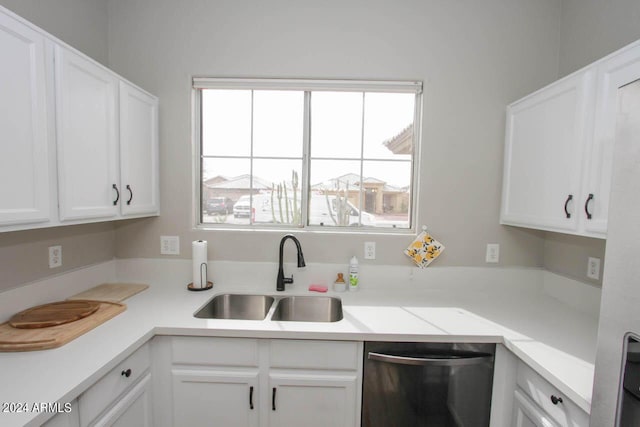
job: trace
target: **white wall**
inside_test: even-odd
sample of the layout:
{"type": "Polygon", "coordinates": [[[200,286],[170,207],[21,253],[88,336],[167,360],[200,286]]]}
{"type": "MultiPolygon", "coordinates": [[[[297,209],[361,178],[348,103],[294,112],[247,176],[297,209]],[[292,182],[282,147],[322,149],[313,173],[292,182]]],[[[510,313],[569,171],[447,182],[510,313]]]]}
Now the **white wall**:
{"type": "MultiPolygon", "coordinates": [[[[418,224],[427,224],[448,249],[434,265],[483,265],[486,242],[501,243],[501,265],[542,266],[543,233],[498,225],[500,199],[505,105],[557,78],[560,5],[559,0],[411,1],[332,0],[320,2],[279,0],[226,1],[109,0],[109,63],[112,68],[160,97],[161,183],[162,215],[156,219],[117,223],[117,257],[159,257],[159,235],[180,235],[182,257],[191,257],[190,241],[199,237],[209,241],[211,259],[277,261],[277,245],[282,233],[256,232],[197,232],[192,229],[191,75],[247,77],[414,79],[425,81],[422,159],[418,224]]],[[[352,254],[362,255],[362,241],[376,240],[379,264],[405,264],[409,262],[400,251],[411,241],[409,236],[343,236],[306,233],[300,236],[307,259],[311,262],[347,262],[352,254]]]]}

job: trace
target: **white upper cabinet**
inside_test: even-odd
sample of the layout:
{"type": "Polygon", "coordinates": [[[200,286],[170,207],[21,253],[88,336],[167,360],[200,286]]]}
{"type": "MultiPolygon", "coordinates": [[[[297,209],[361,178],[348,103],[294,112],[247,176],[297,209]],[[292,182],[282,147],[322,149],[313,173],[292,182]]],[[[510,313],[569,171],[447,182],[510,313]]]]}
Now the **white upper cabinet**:
{"type": "Polygon", "coordinates": [[[123,195],[118,181],[118,127],[116,109],[118,82],[112,74],[90,60],[60,46],[55,46],[56,113],[60,220],[84,218],[108,218],[118,215],[118,204],[123,195]]]}
{"type": "Polygon", "coordinates": [[[507,112],[504,181],[501,220],[503,224],[518,225],[549,230],[570,232],[578,229],[577,203],[579,196],[587,118],[593,103],[593,72],[588,70],[557,82],[509,106],[507,112]]]}
{"type": "Polygon", "coordinates": [[[589,174],[585,180],[585,187],[584,192],[590,200],[585,207],[585,216],[588,212],[590,217],[585,223],[585,229],[591,232],[606,234],[610,187],[611,183],[613,147],[615,139],[616,123],[618,100],[618,89],[640,78],[640,45],[636,45],[600,62],[597,68],[597,102],[593,143],[591,147],[588,166],[589,174]]]}
{"type": "Polygon", "coordinates": [[[122,215],[137,214],[155,214],[159,212],[158,153],[158,103],[157,99],[124,82],[120,82],[120,180],[123,192],[120,204],[122,215]]]}
{"type": "Polygon", "coordinates": [[[507,110],[507,115],[501,223],[506,224],[606,239],[607,224],[618,88],[640,78],[640,40],[510,105],[507,110]]]}
{"type": "Polygon", "coordinates": [[[158,99],[131,84],[105,67],[0,6],[0,166],[0,232],[159,215],[158,99]]]}
{"type": "Polygon", "coordinates": [[[45,39],[42,35],[25,25],[7,16],[0,14],[0,194],[0,225],[24,224],[45,222],[49,220],[50,195],[49,138],[47,127],[47,92],[45,39]]]}

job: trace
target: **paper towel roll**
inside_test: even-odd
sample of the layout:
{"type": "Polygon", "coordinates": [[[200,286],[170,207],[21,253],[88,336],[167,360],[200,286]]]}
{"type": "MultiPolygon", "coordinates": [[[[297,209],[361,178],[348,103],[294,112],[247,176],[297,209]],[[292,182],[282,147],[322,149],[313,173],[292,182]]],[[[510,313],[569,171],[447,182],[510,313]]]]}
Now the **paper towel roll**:
{"type": "Polygon", "coordinates": [[[193,273],[193,288],[201,288],[206,287],[207,283],[207,241],[198,240],[192,242],[192,251],[193,273]]]}

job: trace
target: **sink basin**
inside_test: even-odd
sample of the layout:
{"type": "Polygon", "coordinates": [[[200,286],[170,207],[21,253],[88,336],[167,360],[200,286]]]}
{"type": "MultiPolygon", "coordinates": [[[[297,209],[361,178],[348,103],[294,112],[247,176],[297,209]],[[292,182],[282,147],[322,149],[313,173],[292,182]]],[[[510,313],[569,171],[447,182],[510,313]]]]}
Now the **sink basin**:
{"type": "Polygon", "coordinates": [[[273,297],[262,295],[226,294],[222,294],[215,297],[197,312],[194,316],[198,318],[229,319],[258,320],[263,320],[268,313],[270,308],[274,301],[273,297]]]}
{"type": "Polygon", "coordinates": [[[341,300],[337,298],[329,297],[301,296],[293,296],[284,298],[279,301],[271,320],[280,321],[326,322],[335,322],[341,320],[343,316],[341,300]]]}

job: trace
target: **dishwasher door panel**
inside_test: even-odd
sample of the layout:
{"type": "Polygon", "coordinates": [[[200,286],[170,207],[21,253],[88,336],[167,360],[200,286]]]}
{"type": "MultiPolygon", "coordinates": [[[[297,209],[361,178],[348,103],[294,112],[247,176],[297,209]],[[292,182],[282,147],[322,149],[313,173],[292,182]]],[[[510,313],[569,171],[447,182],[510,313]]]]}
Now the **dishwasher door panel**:
{"type": "Polygon", "coordinates": [[[364,364],[362,426],[372,426],[480,427],[489,426],[495,344],[383,343],[365,342],[364,364]]]}

